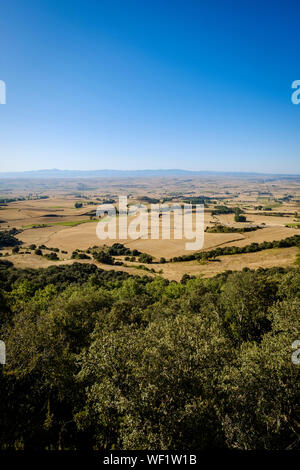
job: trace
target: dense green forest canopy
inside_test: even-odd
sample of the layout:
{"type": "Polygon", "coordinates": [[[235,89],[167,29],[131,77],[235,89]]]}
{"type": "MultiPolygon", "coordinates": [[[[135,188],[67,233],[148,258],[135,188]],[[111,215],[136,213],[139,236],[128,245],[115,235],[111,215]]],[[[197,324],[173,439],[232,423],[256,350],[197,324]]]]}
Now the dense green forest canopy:
{"type": "Polygon", "coordinates": [[[75,264],[41,269],[18,270],[8,261],[0,261],[0,330],[7,349],[7,364],[0,370],[0,449],[197,449],[226,448],[249,449],[284,449],[298,439],[300,431],[299,412],[299,367],[291,362],[292,342],[300,338],[300,270],[278,268],[227,272],[210,279],[184,277],[180,284],[158,277],[135,277],[122,272],[105,271],[92,264],[75,264]]]}

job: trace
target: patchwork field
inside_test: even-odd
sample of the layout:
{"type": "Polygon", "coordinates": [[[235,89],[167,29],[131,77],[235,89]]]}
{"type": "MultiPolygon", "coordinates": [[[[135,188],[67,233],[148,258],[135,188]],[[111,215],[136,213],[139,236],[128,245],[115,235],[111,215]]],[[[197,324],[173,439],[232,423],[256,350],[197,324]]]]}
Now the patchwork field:
{"type": "MultiPolygon", "coordinates": [[[[142,237],[135,239],[115,239],[99,240],[95,232],[100,219],[95,216],[98,204],[111,203],[118,209],[118,196],[128,196],[128,205],[143,204],[150,210],[150,203],[161,202],[168,204],[198,203],[202,201],[205,207],[204,222],[205,229],[203,251],[208,251],[220,247],[244,247],[254,243],[278,241],[300,234],[300,188],[299,178],[277,178],[268,179],[255,177],[247,178],[197,176],[189,179],[175,178],[82,179],[52,180],[43,181],[39,180],[0,180],[0,231],[18,230],[15,237],[22,242],[18,253],[14,252],[12,247],[4,246],[0,251],[2,257],[21,267],[44,267],[54,264],[81,262],[92,262],[106,269],[116,269],[139,274],[160,275],[177,280],[184,274],[210,276],[228,269],[237,270],[247,267],[252,268],[278,266],[293,266],[299,249],[295,246],[284,248],[276,248],[255,252],[222,256],[201,263],[197,261],[169,262],[171,258],[183,256],[192,253],[184,247],[188,239],[174,240],[173,219],[171,215],[171,239],[155,239],[151,239],[151,230],[146,231],[148,238],[142,237]],[[77,259],[71,254],[79,249],[83,253],[93,246],[100,250],[106,245],[110,246],[117,242],[122,243],[127,248],[151,255],[153,263],[125,259],[122,255],[113,257],[118,263],[114,266],[95,260],[90,254],[89,259],[77,259]],[[50,253],[52,248],[56,250],[58,260],[44,256],[50,253]],[[36,255],[32,245],[42,249],[42,255],[36,255]],[[237,211],[245,220],[239,222],[236,216],[237,211]]],[[[129,224],[135,218],[129,217],[129,224]]],[[[161,231],[162,217],[159,221],[161,231]]],[[[99,223],[105,223],[105,218],[99,223]]]]}

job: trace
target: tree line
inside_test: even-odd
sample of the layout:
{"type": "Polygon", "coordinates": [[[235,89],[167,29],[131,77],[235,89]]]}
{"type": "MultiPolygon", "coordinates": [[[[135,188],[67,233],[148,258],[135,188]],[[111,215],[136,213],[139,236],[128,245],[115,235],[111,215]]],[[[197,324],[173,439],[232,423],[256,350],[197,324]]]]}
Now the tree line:
{"type": "Polygon", "coordinates": [[[193,253],[189,255],[184,255],[177,257],[170,258],[170,262],[182,262],[194,260],[205,260],[214,259],[218,256],[231,255],[247,253],[258,252],[264,250],[275,248],[286,248],[296,246],[300,247],[300,235],[294,235],[294,236],[279,240],[270,241],[266,241],[259,243],[254,242],[248,245],[240,247],[234,246],[230,246],[218,247],[212,250],[205,251],[193,253]]]}

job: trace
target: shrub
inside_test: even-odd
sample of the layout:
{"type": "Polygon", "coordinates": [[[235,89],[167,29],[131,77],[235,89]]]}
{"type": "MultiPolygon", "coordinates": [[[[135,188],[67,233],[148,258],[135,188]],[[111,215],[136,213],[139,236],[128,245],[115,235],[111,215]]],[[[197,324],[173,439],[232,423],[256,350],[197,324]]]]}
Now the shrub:
{"type": "Polygon", "coordinates": [[[51,252],[46,254],[45,253],[45,257],[49,260],[59,260],[59,259],[56,252],[51,252]]]}
{"type": "Polygon", "coordinates": [[[104,264],[112,265],[114,264],[114,260],[112,256],[108,253],[103,250],[102,251],[96,252],[93,253],[93,258],[97,261],[104,264]]]}
{"type": "Polygon", "coordinates": [[[145,253],[141,253],[138,258],[138,261],[142,263],[151,264],[153,260],[153,256],[150,255],[145,253]]]}
{"type": "Polygon", "coordinates": [[[80,253],[76,251],[75,250],[72,254],[71,258],[74,259],[90,259],[90,255],[89,257],[88,255],[84,253],[80,253]]]}

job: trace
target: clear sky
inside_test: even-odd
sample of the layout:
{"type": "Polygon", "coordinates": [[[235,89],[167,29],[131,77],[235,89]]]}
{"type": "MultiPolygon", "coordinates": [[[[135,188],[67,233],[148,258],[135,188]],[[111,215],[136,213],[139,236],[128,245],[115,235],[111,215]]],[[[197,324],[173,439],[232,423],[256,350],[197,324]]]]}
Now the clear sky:
{"type": "Polygon", "coordinates": [[[0,171],[16,171],[51,168],[68,169],[140,169],[173,168],[204,170],[300,173],[300,105],[291,104],[291,83],[300,78],[300,1],[254,0],[224,1],[176,0],[11,0],[1,3],[0,22],[0,79],[7,83],[7,105],[0,105],[0,171]]]}

